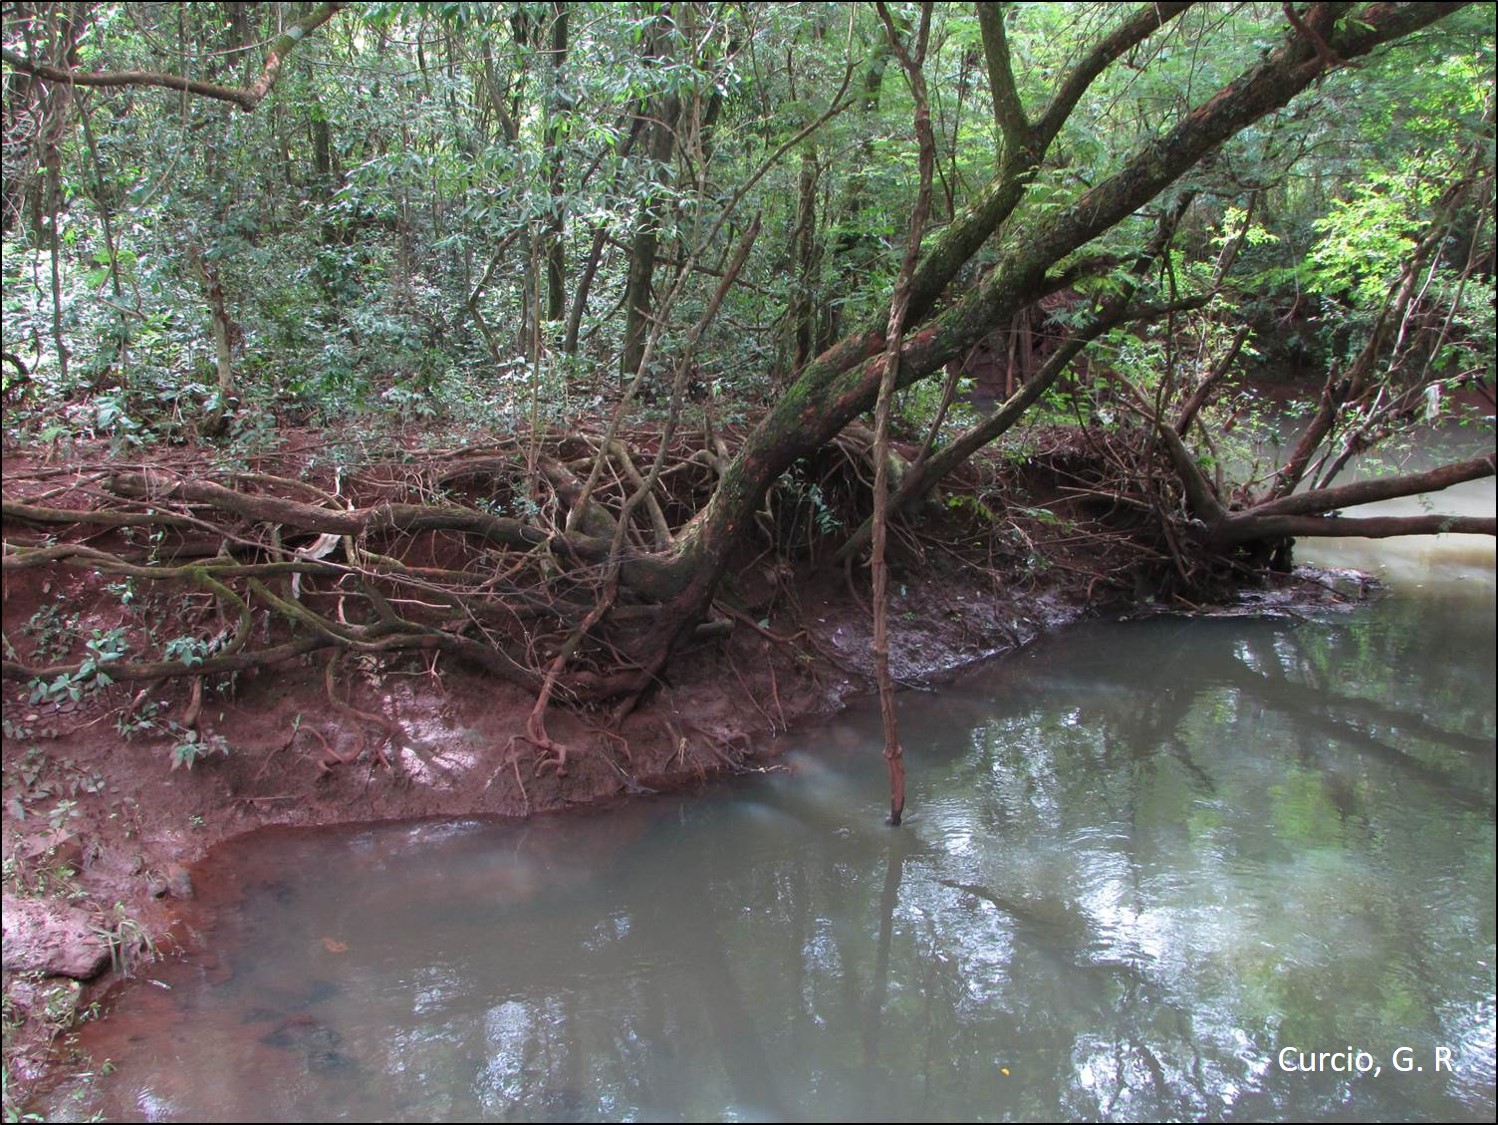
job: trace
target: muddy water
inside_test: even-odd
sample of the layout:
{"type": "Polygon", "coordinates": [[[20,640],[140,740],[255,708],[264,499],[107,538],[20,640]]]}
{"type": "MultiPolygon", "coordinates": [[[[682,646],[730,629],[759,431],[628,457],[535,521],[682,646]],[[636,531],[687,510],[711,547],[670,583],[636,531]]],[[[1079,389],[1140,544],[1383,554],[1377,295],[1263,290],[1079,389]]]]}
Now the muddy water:
{"type": "Polygon", "coordinates": [[[156,968],[83,1043],[117,1069],[94,1084],[83,1107],[132,1120],[1001,1120],[1005,1119],[1492,1120],[1495,1113],[1495,599],[1492,543],[1451,538],[1442,544],[1319,549],[1325,560],[1383,568],[1393,592],[1372,607],[1308,618],[1150,621],[1077,627],[940,693],[902,698],[913,810],[903,830],[886,829],[876,715],[861,712],[791,740],[788,773],[767,775],[697,799],[644,802],[610,814],[518,825],[449,823],[261,836],[233,844],[201,881],[221,888],[211,955],[156,968]]]}

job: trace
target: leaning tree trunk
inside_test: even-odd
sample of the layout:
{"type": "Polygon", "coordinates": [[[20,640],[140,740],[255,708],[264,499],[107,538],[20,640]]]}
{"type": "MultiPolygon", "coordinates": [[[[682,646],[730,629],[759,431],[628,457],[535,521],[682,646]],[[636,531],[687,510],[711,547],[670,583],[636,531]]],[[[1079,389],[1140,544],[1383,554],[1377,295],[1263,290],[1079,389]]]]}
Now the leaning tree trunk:
{"type": "MultiPolygon", "coordinates": [[[[907,334],[899,358],[896,386],[903,387],[933,374],[1046,291],[1048,270],[1149,202],[1223,142],[1289,101],[1323,75],[1329,60],[1320,48],[1330,46],[1339,60],[1351,60],[1440,20],[1463,4],[1374,4],[1333,30],[1326,44],[1314,44],[1293,31],[1281,45],[1197,107],[1170,131],[1144,144],[1115,172],[1068,206],[1039,216],[1021,237],[1010,237],[986,280],[940,316],[907,334]]],[[[794,462],[822,447],[875,402],[888,358],[883,325],[865,325],[813,360],[787,389],[727,467],[712,499],[678,542],[670,568],[688,577],[666,606],[648,643],[674,650],[705,613],[730,558],[769,486],[794,462]]],[[[1144,9],[1094,48],[1061,83],[1051,103],[1037,121],[1011,120],[1003,170],[981,194],[978,203],[949,227],[917,269],[910,288],[909,320],[913,324],[931,308],[957,272],[1009,216],[1024,196],[1035,165],[1095,76],[1181,9],[1160,3],[1144,9]]]]}

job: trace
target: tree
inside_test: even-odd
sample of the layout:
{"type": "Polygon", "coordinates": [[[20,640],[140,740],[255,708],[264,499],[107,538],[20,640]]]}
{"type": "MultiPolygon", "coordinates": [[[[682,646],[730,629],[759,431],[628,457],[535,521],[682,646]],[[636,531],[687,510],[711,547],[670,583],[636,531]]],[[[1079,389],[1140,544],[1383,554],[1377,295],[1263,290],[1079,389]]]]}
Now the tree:
{"type": "MultiPolygon", "coordinates": [[[[188,76],[140,70],[96,72],[78,69],[69,65],[54,65],[6,47],[0,56],[17,71],[48,82],[74,86],[108,88],[149,86],[180,90],[186,93],[231,103],[248,113],[255,110],[276,83],[287,55],[309,34],[332,18],[345,4],[331,2],[318,5],[301,19],[291,24],[269,44],[261,74],[257,80],[246,88],[235,88],[192,79],[188,76]]],[[[242,13],[235,13],[235,19],[242,19],[242,13]]]]}
{"type": "MultiPolygon", "coordinates": [[[[1040,297],[1053,282],[1052,271],[1158,196],[1222,144],[1323,77],[1330,60],[1325,47],[1347,62],[1420,30],[1456,10],[1457,5],[1376,5],[1356,12],[1314,4],[1303,21],[1315,35],[1292,30],[1278,46],[1190,110],[1176,125],[1149,138],[1108,178],[1026,222],[1022,233],[1005,244],[986,281],[949,309],[928,320],[942,292],[989,238],[1014,219],[1038,175],[1047,151],[1093,81],[1186,6],[1156,5],[1139,11],[1091,47],[1057,85],[1054,97],[1039,113],[1026,114],[1019,103],[1008,57],[997,47],[990,52],[990,82],[995,90],[1005,163],[967,212],[957,217],[923,257],[911,287],[908,321],[926,326],[910,334],[896,362],[900,386],[931,375],[988,331],[1040,297]]],[[[727,562],[736,530],[743,526],[766,489],[789,465],[820,447],[872,404],[884,366],[882,327],[865,324],[808,365],[727,468],[716,493],[678,548],[670,569],[683,576],[663,618],[662,631],[674,630],[674,641],[698,618],[727,562]]],[[[1472,527],[1491,534],[1492,520],[1472,527]]],[[[1210,508],[1201,515],[1223,518],[1210,508]]]]}

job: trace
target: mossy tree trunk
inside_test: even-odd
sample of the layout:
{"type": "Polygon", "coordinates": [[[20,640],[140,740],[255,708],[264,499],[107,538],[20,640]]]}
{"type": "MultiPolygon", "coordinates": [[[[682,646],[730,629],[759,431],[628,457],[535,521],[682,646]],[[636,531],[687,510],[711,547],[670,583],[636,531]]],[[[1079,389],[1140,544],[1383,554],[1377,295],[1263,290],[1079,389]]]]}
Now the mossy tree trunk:
{"type": "MultiPolygon", "coordinates": [[[[920,263],[909,286],[908,328],[898,357],[897,388],[931,376],[1053,287],[1052,272],[1070,255],[1151,202],[1223,142],[1292,99],[1323,76],[1329,58],[1293,29],[1279,46],[1193,109],[1174,127],[1137,149],[1115,173],[1085,192],[1069,206],[1038,215],[1023,232],[1011,232],[986,279],[945,311],[922,323],[963,266],[1006,223],[1024,197],[1039,162],[1095,76],[1189,5],[1156,3],[1143,8],[1090,51],[1060,82],[1049,106],[1031,118],[1013,95],[996,97],[1004,148],[1000,169],[973,206],[948,226],[920,263]]],[[[888,358],[883,323],[863,325],[807,364],[727,466],[714,496],[679,541],[671,568],[687,576],[661,616],[655,640],[669,650],[682,640],[705,612],[735,548],[767,490],[792,464],[829,443],[843,428],[874,405],[888,358]]],[[[1336,26],[1327,42],[1339,60],[1350,61],[1440,20],[1461,4],[1374,4],[1336,26]]],[[[986,45],[992,83],[1013,94],[1009,57],[1001,42],[986,45]]]]}

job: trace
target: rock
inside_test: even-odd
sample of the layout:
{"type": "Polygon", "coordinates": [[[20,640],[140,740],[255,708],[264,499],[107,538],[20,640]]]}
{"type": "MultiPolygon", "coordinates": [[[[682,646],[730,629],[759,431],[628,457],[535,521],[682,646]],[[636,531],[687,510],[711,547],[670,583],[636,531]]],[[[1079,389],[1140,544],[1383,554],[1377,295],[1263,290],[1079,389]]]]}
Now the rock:
{"type": "Polygon", "coordinates": [[[193,897],[194,890],[190,874],[185,868],[177,864],[171,864],[163,874],[154,875],[149,879],[147,885],[148,893],[154,898],[161,898],[169,895],[178,899],[188,899],[193,897]]]}
{"type": "Polygon", "coordinates": [[[177,864],[172,864],[166,872],[168,890],[172,897],[183,900],[192,898],[194,894],[194,889],[191,877],[186,868],[177,864]]]}
{"type": "Polygon", "coordinates": [[[56,900],[21,898],[6,894],[3,899],[3,968],[20,972],[36,971],[83,980],[96,976],[110,965],[111,956],[108,941],[93,929],[90,912],[56,900]]]}

